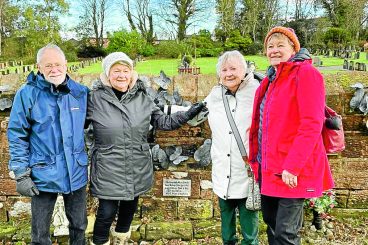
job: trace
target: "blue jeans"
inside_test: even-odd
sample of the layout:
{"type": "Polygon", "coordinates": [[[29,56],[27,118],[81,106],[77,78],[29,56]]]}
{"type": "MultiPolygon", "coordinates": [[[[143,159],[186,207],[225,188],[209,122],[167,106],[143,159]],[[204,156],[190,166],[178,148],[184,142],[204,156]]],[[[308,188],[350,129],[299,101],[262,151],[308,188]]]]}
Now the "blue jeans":
{"type": "Polygon", "coordinates": [[[304,198],[285,198],[273,197],[262,195],[261,198],[261,205],[263,217],[264,222],[267,224],[267,231],[268,241],[269,245],[297,245],[301,244],[299,232],[302,226],[303,216],[303,208],[304,198]]]}
{"type": "MultiPolygon", "coordinates": [[[[31,245],[51,245],[50,230],[51,221],[54,208],[58,193],[44,192],[40,191],[40,194],[32,197],[31,205],[32,223],[32,230],[31,234],[32,238],[31,245]]],[[[69,194],[63,194],[65,208],[65,212],[69,222],[69,236],[70,244],[75,245],[85,245],[85,230],[87,226],[86,201],[86,187],[83,187],[69,194]]]]}

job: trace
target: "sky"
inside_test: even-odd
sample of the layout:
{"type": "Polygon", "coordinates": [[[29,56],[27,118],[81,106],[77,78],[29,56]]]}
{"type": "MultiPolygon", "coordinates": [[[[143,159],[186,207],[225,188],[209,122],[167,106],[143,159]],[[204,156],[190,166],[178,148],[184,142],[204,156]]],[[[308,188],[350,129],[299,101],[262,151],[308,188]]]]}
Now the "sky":
{"type": "MultiPolygon", "coordinates": [[[[79,17],[82,13],[81,2],[79,1],[73,1],[69,1],[70,6],[68,15],[60,16],[60,21],[63,27],[61,33],[62,37],[65,39],[76,38],[76,34],[72,29],[76,26],[79,21],[79,17]]],[[[126,17],[122,12],[122,8],[120,9],[115,5],[110,8],[106,17],[105,27],[104,29],[108,32],[112,32],[120,30],[123,28],[128,30],[130,29],[129,24],[126,17]]],[[[214,30],[216,23],[216,19],[217,17],[214,9],[209,9],[206,14],[205,21],[198,21],[189,27],[186,34],[191,34],[198,31],[202,29],[206,29],[212,32],[214,30]]],[[[163,24],[162,21],[158,23],[159,19],[156,19],[156,24],[154,18],[154,31],[157,35],[158,39],[162,39],[166,38],[162,31],[159,30],[158,26],[163,24]]],[[[154,1],[160,2],[159,0],[151,0],[154,1]]],[[[106,31],[103,35],[106,36],[106,31]]]]}

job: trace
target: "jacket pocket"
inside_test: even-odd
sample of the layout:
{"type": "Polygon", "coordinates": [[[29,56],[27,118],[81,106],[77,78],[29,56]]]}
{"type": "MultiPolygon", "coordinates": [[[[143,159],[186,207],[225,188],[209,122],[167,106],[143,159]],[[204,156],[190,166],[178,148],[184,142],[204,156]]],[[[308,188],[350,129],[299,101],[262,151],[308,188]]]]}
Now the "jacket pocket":
{"type": "Polygon", "coordinates": [[[51,158],[51,156],[42,155],[36,154],[32,155],[31,155],[29,164],[30,168],[35,168],[40,169],[47,168],[54,164],[55,163],[54,159],[51,158]]]}
{"type": "Polygon", "coordinates": [[[77,161],[79,165],[84,166],[88,165],[88,156],[84,150],[83,151],[76,153],[74,153],[76,161],[77,161]]]}

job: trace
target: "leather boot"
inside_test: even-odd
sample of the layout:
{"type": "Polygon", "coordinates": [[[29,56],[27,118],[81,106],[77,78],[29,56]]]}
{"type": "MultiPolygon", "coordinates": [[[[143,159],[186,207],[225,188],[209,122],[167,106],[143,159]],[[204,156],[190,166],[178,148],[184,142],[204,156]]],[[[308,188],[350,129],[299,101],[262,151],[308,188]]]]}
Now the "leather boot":
{"type": "Polygon", "coordinates": [[[322,222],[322,218],[320,214],[316,211],[313,210],[313,218],[312,225],[314,225],[317,230],[321,230],[323,226],[322,222]]]}

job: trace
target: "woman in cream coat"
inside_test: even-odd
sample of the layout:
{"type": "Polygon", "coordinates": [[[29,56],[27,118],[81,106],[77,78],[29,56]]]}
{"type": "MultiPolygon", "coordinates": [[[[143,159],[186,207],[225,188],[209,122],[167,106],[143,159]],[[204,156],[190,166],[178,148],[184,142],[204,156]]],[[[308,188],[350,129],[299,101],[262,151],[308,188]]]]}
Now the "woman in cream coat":
{"type": "Polygon", "coordinates": [[[219,203],[221,214],[222,238],[224,244],[236,244],[237,240],[236,233],[236,207],[239,211],[239,217],[243,239],[241,244],[258,244],[258,211],[250,211],[245,208],[245,202],[248,195],[248,184],[249,182],[247,172],[248,165],[244,162],[241,155],[235,138],[227,118],[224,105],[222,98],[222,86],[227,90],[225,95],[229,102],[229,107],[246,149],[248,152],[248,139],[252,113],[254,95],[259,83],[254,77],[252,72],[247,70],[247,65],[242,54],[238,51],[227,51],[219,58],[217,66],[217,74],[219,78],[219,85],[215,86],[205,100],[209,111],[208,119],[212,134],[211,159],[212,157],[212,177],[214,193],[219,197],[219,203]]]}

